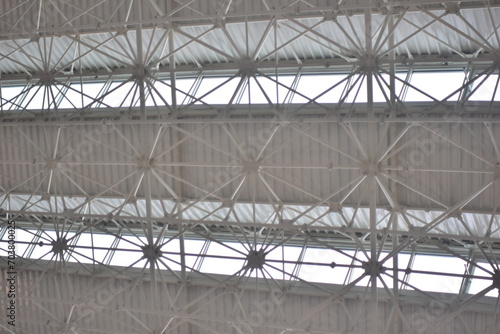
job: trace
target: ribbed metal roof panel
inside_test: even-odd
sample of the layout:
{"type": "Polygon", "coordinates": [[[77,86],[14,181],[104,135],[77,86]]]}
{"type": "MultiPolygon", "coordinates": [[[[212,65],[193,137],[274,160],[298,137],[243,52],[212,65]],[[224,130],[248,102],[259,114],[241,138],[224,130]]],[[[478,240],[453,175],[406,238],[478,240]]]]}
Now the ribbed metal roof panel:
{"type": "MultiPolygon", "coordinates": [[[[61,60],[57,70],[67,70],[65,63],[74,65],[75,72],[82,70],[114,69],[133,66],[137,62],[132,55],[137,54],[136,30],[76,36],[37,37],[32,40],[2,41],[0,47],[3,56],[0,60],[1,73],[22,73],[26,70],[36,72],[44,70],[43,60],[50,52],[53,59],[61,60]],[[72,64],[72,59],[84,55],[72,64]],[[22,51],[11,52],[22,46],[22,51]],[[80,38],[81,43],[73,43],[80,38]]],[[[454,53],[469,54],[481,51],[491,52],[500,46],[491,29],[491,18],[498,17],[500,8],[489,9],[464,9],[457,15],[452,14],[444,15],[444,11],[433,11],[429,14],[421,12],[410,12],[405,14],[402,20],[396,17],[397,28],[394,34],[397,56],[411,58],[416,55],[434,55],[447,56],[454,53]],[[417,32],[424,27],[425,31],[417,32]]],[[[365,44],[365,38],[363,33],[364,17],[359,15],[347,17],[341,15],[336,18],[335,23],[330,20],[322,21],[322,18],[293,18],[289,20],[278,19],[276,28],[273,24],[257,56],[262,60],[295,60],[299,62],[314,59],[321,60],[342,57],[348,59],[359,55],[365,44]],[[272,51],[277,47],[281,48],[276,52],[272,51]]],[[[204,64],[236,62],[252,56],[269,22],[263,21],[246,23],[226,23],[223,28],[211,25],[197,26],[179,26],[174,29],[173,36],[175,55],[175,60],[178,65],[191,65],[195,68],[204,64]],[[246,39],[249,35],[247,52],[246,39]]],[[[155,60],[162,58],[171,51],[168,45],[168,40],[162,37],[168,27],[142,30],[142,43],[145,50],[151,45],[151,58],[155,60]]],[[[373,13],[374,44],[379,40],[384,43],[379,47],[383,55],[386,51],[388,29],[381,27],[385,17],[373,13]]],[[[164,59],[162,65],[168,64],[168,59],[164,59]]]]}
{"type": "MultiPolygon", "coordinates": [[[[151,286],[147,280],[136,284],[133,278],[111,278],[101,277],[91,278],[85,275],[75,275],[73,267],[69,266],[69,273],[55,274],[26,270],[18,276],[19,285],[25,286],[18,299],[19,307],[16,322],[16,333],[31,333],[35,334],[68,330],[96,333],[104,331],[108,333],[133,333],[163,329],[173,333],[184,333],[229,332],[237,328],[241,331],[265,333],[276,333],[288,329],[302,330],[306,329],[318,333],[344,332],[353,328],[359,333],[373,333],[372,324],[369,320],[373,313],[369,295],[358,289],[354,289],[351,294],[340,299],[327,295],[308,295],[307,288],[296,288],[284,294],[277,290],[268,291],[269,287],[260,281],[257,290],[252,278],[243,289],[215,288],[194,283],[186,287],[172,282],[166,284],[158,283],[159,305],[153,305],[151,297],[151,286]],[[175,305],[168,302],[177,297],[175,305]]],[[[435,325],[439,334],[465,333],[462,321],[466,321],[469,329],[479,332],[487,332],[494,328],[492,313],[478,311],[479,307],[490,308],[494,305],[486,303],[464,311],[456,318],[438,328],[436,321],[444,314],[448,314],[449,295],[439,294],[425,296],[409,291],[401,294],[413,297],[402,305],[397,318],[403,317],[403,326],[416,330],[427,329],[435,325]],[[433,307],[431,312],[428,303],[432,303],[433,307]]],[[[378,316],[384,320],[379,323],[385,326],[391,322],[391,300],[382,293],[378,305],[378,316]]],[[[6,279],[6,272],[2,269],[2,281],[6,279]]],[[[2,308],[7,299],[2,297],[2,308]]]]}

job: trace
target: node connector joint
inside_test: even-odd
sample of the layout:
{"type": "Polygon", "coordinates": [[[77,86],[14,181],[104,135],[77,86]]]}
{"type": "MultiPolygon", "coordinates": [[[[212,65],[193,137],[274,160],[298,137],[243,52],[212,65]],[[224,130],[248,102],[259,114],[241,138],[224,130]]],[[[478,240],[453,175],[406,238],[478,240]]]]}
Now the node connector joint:
{"type": "Polygon", "coordinates": [[[52,251],[53,253],[62,255],[64,253],[69,249],[68,245],[68,241],[67,239],[63,237],[64,238],[59,238],[55,240],[51,241],[52,249],[52,251]]]}
{"type": "Polygon", "coordinates": [[[370,261],[372,260],[365,262],[362,263],[362,267],[365,271],[365,274],[371,276],[379,276],[386,271],[386,269],[382,264],[381,262],[377,261],[370,261]]]}
{"type": "Polygon", "coordinates": [[[254,269],[262,269],[264,264],[265,264],[265,256],[266,254],[262,250],[256,251],[258,250],[251,250],[246,259],[247,261],[245,267],[253,270],[254,269]]]}
{"type": "Polygon", "coordinates": [[[377,71],[379,67],[379,60],[376,56],[368,54],[364,54],[366,55],[363,55],[358,58],[359,64],[360,69],[364,72],[370,72],[377,71]]]}
{"type": "Polygon", "coordinates": [[[162,257],[163,254],[161,250],[161,246],[157,246],[149,244],[142,247],[141,248],[141,249],[143,253],[143,257],[141,257],[150,261],[150,262],[154,261],[159,258],[162,257]]]}
{"type": "Polygon", "coordinates": [[[500,270],[495,270],[494,274],[492,276],[492,286],[500,291],[500,270]]]}
{"type": "Polygon", "coordinates": [[[459,3],[451,2],[445,4],[445,11],[447,15],[452,14],[458,15],[460,12],[460,7],[459,3]]]}

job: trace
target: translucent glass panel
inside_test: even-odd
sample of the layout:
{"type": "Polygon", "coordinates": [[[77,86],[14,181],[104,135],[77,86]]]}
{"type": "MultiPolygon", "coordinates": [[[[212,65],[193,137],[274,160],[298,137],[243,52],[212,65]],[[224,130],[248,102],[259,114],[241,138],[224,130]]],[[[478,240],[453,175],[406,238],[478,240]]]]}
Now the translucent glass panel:
{"type": "MultiPolygon", "coordinates": [[[[144,86],[144,99],[146,107],[162,107],[172,105],[174,96],[178,105],[274,104],[290,104],[323,103],[329,104],[360,103],[367,103],[367,77],[363,74],[355,73],[350,75],[325,74],[279,75],[262,74],[245,77],[237,76],[202,76],[195,78],[177,79],[174,83],[167,79],[146,78],[144,86]]],[[[73,83],[58,82],[48,86],[34,82],[24,86],[2,86],[1,103],[2,110],[28,109],[32,110],[98,108],[115,108],[136,107],[140,105],[141,91],[137,82],[131,79],[73,83]]],[[[466,85],[467,77],[465,72],[415,72],[410,75],[405,72],[398,72],[394,78],[395,92],[398,100],[407,102],[432,101],[457,101],[461,93],[470,101],[500,101],[498,89],[499,78],[498,74],[484,74],[473,78],[472,84],[466,85]]],[[[385,72],[373,75],[373,102],[382,103],[390,100],[390,75],[385,72]]]]}
{"type": "MultiPolygon", "coordinates": [[[[198,240],[188,238],[184,240],[184,248],[181,252],[181,242],[177,236],[153,240],[162,251],[155,264],[155,268],[174,274],[180,272],[183,253],[187,272],[194,272],[224,275],[242,275],[291,282],[298,281],[316,283],[344,285],[354,282],[358,286],[370,286],[370,274],[366,275],[366,266],[371,256],[369,252],[323,248],[268,244],[257,244],[253,247],[247,242],[236,242],[218,241],[214,239],[198,240]],[[265,255],[262,268],[249,266],[248,254],[252,250],[262,251],[265,255]]],[[[124,268],[133,267],[149,271],[150,264],[145,256],[144,247],[149,243],[147,237],[130,235],[115,236],[101,233],[58,233],[51,231],[16,229],[16,253],[29,259],[54,261],[53,243],[62,238],[67,240],[68,248],[64,252],[64,259],[69,262],[91,265],[110,265],[124,268]]],[[[417,290],[456,294],[460,291],[465,270],[466,261],[458,257],[416,254],[413,263],[409,266],[410,254],[398,254],[398,285],[404,290],[417,290]],[[408,267],[412,270],[404,274],[408,267]]],[[[469,293],[477,293],[491,285],[491,264],[479,262],[474,271],[469,293]]],[[[393,289],[393,259],[389,258],[383,264],[385,269],[377,282],[377,287],[393,289]]],[[[496,289],[486,295],[495,297],[499,293],[496,289]]],[[[384,252],[379,255],[379,260],[385,259],[388,254],[384,252]]],[[[6,256],[6,250],[3,246],[0,255],[6,256]]]]}
{"type": "Polygon", "coordinates": [[[462,280],[461,274],[463,275],[466,262],[462,259],[451,257],[439,256],[417,255],[412,269],[413,271],[410,276],[409,284],[421,290],[458,294],[462,280]],[[449,276],[441,275],[438,273],[455,274],[458,276],[449,276]]]}

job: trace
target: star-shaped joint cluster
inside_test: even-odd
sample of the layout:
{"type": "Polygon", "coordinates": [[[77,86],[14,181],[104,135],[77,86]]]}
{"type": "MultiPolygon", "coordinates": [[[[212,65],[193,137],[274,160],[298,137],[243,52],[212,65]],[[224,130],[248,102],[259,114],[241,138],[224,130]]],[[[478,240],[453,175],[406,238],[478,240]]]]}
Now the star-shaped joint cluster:
{"type": "Polygon", "coordinates": [[[251,250],[247,256],[246,260],[247,260],[245,267],[253,270],[256,269],[262,269],[264,264],[265,264],[265,258],[266,254],[261,250],[259,251],[255,250],[251,250]]]}

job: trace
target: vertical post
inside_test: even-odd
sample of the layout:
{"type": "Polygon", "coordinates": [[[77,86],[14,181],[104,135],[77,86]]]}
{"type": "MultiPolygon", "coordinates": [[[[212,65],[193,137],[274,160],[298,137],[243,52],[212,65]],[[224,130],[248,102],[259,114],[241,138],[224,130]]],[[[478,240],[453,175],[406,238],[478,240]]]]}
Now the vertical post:
{"type": "MultiPolygon", "coordinates": [[[[180,298],[178,300],[178,307],[183,308],[190,303],[191,298],[187,283],[187,277],[185,239],[184,233],[186,229],[184,225],[180,224],[178,225],[179,233],[179,244],[181,271],[181,277],[182,281],[180,298]]],[[[174,117],[177,113],[178,107],[177,95],[176,70],[176,62],[174,50],[175,50],[174,37],[175,32],[171,29],[168,38],[168,48],[171,55],[169,58],[169,72],[171,96],[171,108],[174,117]]],[[[176,194],[178,194],[177,203],[177,209],[178,219],[182,220],[183,204],[183,184],[177,178],[174,182],[174,189],[176,194]]],[[[181,139],[181,133],[177,130],[170,127],[171,141],[173,143],[178,143],[181,139]]],[[[176,162],[181,161],[180,148],[176,147],[172,152],[172,160],[176,162]]],[[[167,12],[175,10],[175,2],[171,0],[167,0],[167,12]]],[[[182,167],[178,166],[174,166],[174,174],[182,178],[182,167]]],[[[187,332],[193,332],[192,324],[188,322],[187,325],[187,332]]],[[[185,308],[185,312],[189,314],[189,308],[185,308]]]]}
{"type": "Polygon", "coordinates": [[[141,121],[146,119],[145,108],[145,91],[144,82],[145,68],[142,44],[142,25],[141,21],[142,17],[142,6],[141,2],[137,2],[139,21],[137,28],[136,44],[137,48],[136,73],[136,83],[139,89],[141,121]]]}
{"type": "MultiPolygon", "coordinates": [[[[181,265],[181,277],[183,281],[183,284],[185,284],[187,280],[186,269],[185,244],[185,237],[184,233],[185,229],[184,225],[178,224],[179,232],[180,261],[181,265]]],[[[177,218],[182,221],[183,217],[182,211],[183,189],[183,184],[177,178],[173,182],[175,192],[178,196],[177,201],[178,201],[177,210],[177,218]]],[[[180,142],[181,140],[180,132],[176,129],[170,127],[171,139],[172,144],[180,142]]],[[[181,148],[177,147],[172,150],[172,161],[177,162],[181,161],[181,154],[180,149],[181,148]]],[[[177,165],[174,168],[174,174],[181,178],[183,177],[182,169],[183,168],[177,165]]]]}
{"type": "MultiPolygon", "coordinates": [[[[365,62],[367,86],[367,106],[369,115],[372,119],[374,117],[373,98],[373,69],[370,65],[372,64],[371,60],[373,56],[372,43],[371,10],[366,8],[365,13],[365,46],[366,58],[365,62]]],[[[373,155],[374,152],[370,152],[372,153],[368,155],[373,155]]]]}
{"type": "MultiPolygon", "coordinates": [[[[145,68],[142,45],[142,25],[140,22],[137,27],[137,35],[136,39],[137,53],[137,60],[136,64],[137,68],[136,84],[138,85],[140,96],[140,117],[142,121],[146,121],[146,115],[145,108],[146,110],[145,91],[145,68]]],[[[145,168],[144,173],[146,208],[146,212],[148,228],[148,233],[147,238],[149,243],[153,245],[153,235],[151,217],[152,217],[151,196],[151,180],[149,168],[145,168]]],[[[140,158],[146,159],[149,157],[149,153],[150,148],[148,144],[148,133],[146,124],[141,125],[142,155],[144,155],[140,158]]],[[[141,2],[137,2],[139,21],[142,17],[142,13],[141,2]]],[[[147,166],[146,162],[143,166],[147,166]]]]}
{"type": "MultiPolygon", "coordinates": [[[[169,73],[171,88],[172,111],[176,114],[178,105],[177,103],[176,88],[176,74],[175,70],[176,66],[175,55],[172,51],[175,49],[174,38],[174,31],[170,30],[168,39],[169,51],[171,55],[169,58],[169,73]]],[[[180,252],[181,272],[181,276],[184,286],[187,280],[186,269],[185,246],[184,226],[179,224],[179,242],[180,252]]],[[[182,189],[183,185],[178,179],[174,180],[175,192],[179,195],[178,202],[178,208],[179,214],[178,219],[182,219],[182,199],[183,193],[182,189]]],[[[179,131],[171,128],[171,137],[172,143],[176,143],[181,140],[179,131]]],[[[180,161],[180,148],[178,147],[172,151],[172,159],[177,162],[180,161]]],[[[182,171],[180,166],[174,166],[174,174],[181,177],[182,171]]],[[[168,1],[168,5],[172,10],[174,5],[172,1],[168,1]]]]}
{"type": "MultiPolygon", "coordinates": [[[[399,308],[399,283],[398,279],[399,275],[399,267],[398,254],[393,255],[393,273],[392,271],[393,279],[393,288],[392,286],[394,297],[394,308],[399,308]]],[[[397,334],[401,333],[399,317],[397,313],[393,316],[393,333],[397,334]]],[[[399,217],[399,213],[395,212],[394,215],[393,224],[392,228],[394,232],[398,231],[397,230],[399,217]]],[[[392,245],[393,249],[397,248],[398,242],[398,233],[393,233],[392,240],[392,245]]]]}
{"type": "MultiPolygon", "coordinates": [[[[171,91],[172,109],[175,114],[177,110],[176,84],[175,62],[175,56],[172,52],[172,54],[169,58],[169,67],[170,73],[169,73],[171,85],[171,91]]],[[[175,49],[174,40],[174,31],[170,29],[168,42],[169,44],[169,52],[171,52],[175,49]]]]}
{"type": "MultiPolygon", "coordinates": [[[[388,40],[388,46],[391,51],[389,54],[389,68],[390,76],[389,80],[390,92],[390,113],[389,117],[396,117],[396,99],[397,97],[395,81],[395,62],[396,56],[394,46],[394,34],[393,32],[388,40]]],[[[399,267],[398,254],[395,254],[392,259],[393,264],[393,286],[392,288],[394,296],[394,308],[399,308],[399,283],[398,279],[399,275],[399,267]]],[[[393,232],[392,237],[392,247],[393,249],[397,248],[399,235],[396,233],[398,228],[399,215],[398,211],[393,213],[392,228],[393,232]]],[[[395,313],[393,317],[393,334],[399,334],[401,331],[398,313],[395,313]]],[[[396,127],[392,125],[389,131],[389,140],[396,137],[396,127]]],[[[393,13],[390,13],[389,23],[389,27],[388,31],[393,31],[394,23],[394,18],[393,13]]],[[[395,188],[398,185],[389,180],[389,188],[394,194],[397,189],[392,189],[391,184],[393,184],[395,188]]]]}
{"type": "MultiPolygon", "coordinates": [[[[377,185],[375,176],[376,152],[376,123],[370,122],[368,125],[368,154],[370,169],[371,171],[368,180],[370,223],[370,266],[371,292],[370,315],[369,324],[372,332],[376,333],[380,332],[380,324],[378,312],[378,305],[377,282],[378,273],[377,266],[377,236],[376,225],[377,221],[376,217],[377,185]]],[[[372,29],[372,24],[371,9],[366,9],[365,12],[365,65],[364,63],[367,86],[367,109],[369,118],[374,118],[373,78],[374,64],[373,60],[372,29]]]]}
{"type": "MultiPolygon", "coordinates": [[[[391,114],[391,117],[395,116],[396,108],[395,109],[397,94],[396,96],[395,67],[396,67],[395,63],[396,57],[394,45],[394,33],[392,33],[388,41],[388,46],[390,50],[389,57],[389,68],[390,76],[389,80],[390,90],[390,102],[391,106],[390,110],[391,114]]],[[[394,14],[390,14],[389,23],[389,31],[393,31],[394,21],[394,14]]]]}
{"type": "MultiPolygon", "coordinates": [[[[152,205],[151,176],[150,167],[147,160],[150,155],[150,147],[148,137],[147,125],[143,123],[140,131],[142,143],[140,159],[144,159],[144,176],[143,180],[145,195],[147,234],[147,243],[148,247],[154,247],[154,238],[152,216],[152,205]]],[[[142,121],[146,120],[145,82],[146,66],[143,53],[142,16],[142,2],[137,1],[137,11],[139,22],[137,26],[136,47],[137,47],[136,62],[136,83],[139,89],[140,117],[142,121]]],[[[156,267],[156,260],[152,254],[149,260],[149,267],[151,291],[151,303],[153,307],[157,307],[157,294],[156,267]]]]}

